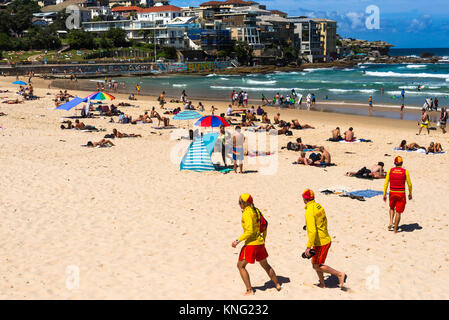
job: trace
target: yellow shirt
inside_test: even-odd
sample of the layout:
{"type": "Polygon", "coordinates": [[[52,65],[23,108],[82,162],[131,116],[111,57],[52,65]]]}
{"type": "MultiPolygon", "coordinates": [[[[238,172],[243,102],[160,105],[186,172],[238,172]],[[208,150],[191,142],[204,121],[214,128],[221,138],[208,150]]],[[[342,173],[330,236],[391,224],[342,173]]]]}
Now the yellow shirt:
{"type": "Polygon", "coordinates": [[[242,235],[238,239],[239,242],[245,240],[245,245],[260,245],[264,244],[264,240],[266,236],[266,229],[262,235],[260,232],[260,220],[257,213],[249,205],[242,211],[242,218],[241,223],[244,231],[242,235]]]}
{"type": "Polygon", "coordinates": [[[313,246],[322,246],[327,244],[331,242],[331,238],[328,233],[327,226],[327,220],[324,209],[321,205],[312,200],[306,204],[305,209],[306,209],[305,214],[307,232],[308,238],[307,247],[310,248],[313,246]]]}

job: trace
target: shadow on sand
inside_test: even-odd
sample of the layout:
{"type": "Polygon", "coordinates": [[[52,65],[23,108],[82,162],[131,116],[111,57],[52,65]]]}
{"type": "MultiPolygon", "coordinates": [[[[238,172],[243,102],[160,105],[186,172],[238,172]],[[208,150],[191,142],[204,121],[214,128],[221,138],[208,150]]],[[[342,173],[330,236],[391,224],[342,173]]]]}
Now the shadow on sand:
{"type": "MultiPolygon", "coordinates": [[[[256,292],[257,290],[264,291],[268,289],[270,289],[275,288],[275,287],[274,283],[270,280],[266,282],[265,283],[263,286],[253,287],[253,288],[256,292]]],[[[288,277],[278,276],[277,277],[278,281],[281,286],[285,283],[290,283],[290,279],[288,277]]]]}

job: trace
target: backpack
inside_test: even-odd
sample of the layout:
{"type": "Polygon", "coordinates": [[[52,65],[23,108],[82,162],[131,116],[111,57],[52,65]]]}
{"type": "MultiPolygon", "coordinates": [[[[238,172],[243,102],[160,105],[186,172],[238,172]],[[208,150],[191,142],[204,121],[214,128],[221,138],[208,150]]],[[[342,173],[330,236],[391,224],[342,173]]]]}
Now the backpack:
{"type": "Polygon", "coordinates": [[[255,208],[257,215],[258,213],[260,224],[260,229],[259,227],[260,233],[262,233],[266,231],[268,226],[268,222],[264,217],[259,209],[255,208]]]}

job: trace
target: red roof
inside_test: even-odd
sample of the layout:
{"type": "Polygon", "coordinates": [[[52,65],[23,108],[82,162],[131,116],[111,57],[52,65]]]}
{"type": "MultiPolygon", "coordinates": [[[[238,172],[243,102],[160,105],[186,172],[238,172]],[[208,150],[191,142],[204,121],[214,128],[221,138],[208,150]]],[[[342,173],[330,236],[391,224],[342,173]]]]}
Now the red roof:
{"type": "Polygon", "coordinates": [[[285,15],[287,14],[283,12],[278,10],[271,10],[269,11],[275,14],[280,14],[285,15]]]}
{"type": "Polygon", "coordinates": [[[135,6],[118,6],[113,8],[112,7],[111,11],[116,12],[136,11],[138,11],[142,9],[142,8],[135,6]]]}
{"type": "Polygon", "coordinates": [[[175,11],[176,12],[180,12],[181,10],[181,8],[176,6],[170,5],[166,5],[162,6],[158,6],[147,8],[138,8],[141,10],[137,11],[140,13],[151,12],[171,12],[175,11]]]}
{"type": "Polygon", "coordinates": [[[257,4],[257,2],[252,1],[234,0],[228,0],[226,1],[210,1],[200,4],[200,6],[210,6],[229,5],[234,4],[234,5],[238,4],[248,6],[248,5],[257,4]]]}

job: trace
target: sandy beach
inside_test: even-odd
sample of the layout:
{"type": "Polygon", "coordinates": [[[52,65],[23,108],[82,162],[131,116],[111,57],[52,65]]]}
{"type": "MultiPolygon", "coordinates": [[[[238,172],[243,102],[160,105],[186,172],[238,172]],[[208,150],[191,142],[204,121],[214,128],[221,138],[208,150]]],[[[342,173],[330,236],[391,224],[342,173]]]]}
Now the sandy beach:
{"type": "MultiPolygon", "coordinates": [[[[275,291],[263,269],[256,265],[247,267],[256,293],[252,299],[448,299],[449,265],[448,235],[449,213],[447,206],[448,154],[432,155],[392,151],[403,139],[427,146],[432,141],[441,143],[444,150],[449,150],[448,137],[439,130],[417,136],[417,122],[413,121],[266,107],[270,120],[279,111],[283,120],[298,119],[301,124],[310,124],[317,129],[293,130],[293,136],[278,136],[275,155],[245,159],[246,174],[180,171],[174,155],[182,155],[190,140],[176,140],[176,130],[156,130],[152,126],[109,123],[109,117],[81,120],[86,124],[106,129],[102,132],[84,132],[60,129],[62,119],[80,111],[54,110],[54,96],[59,89],[48,89],[48,81],[33,78],[35,93],[41,99],[18,104],[0,104],[0,111],[8,115],[0,117],[1,174],[0,185],[1,240],[0,249],[0,299],[243,299],[244,286],[236,267],[240,246],[235,250],[230,243],[242,234],[238,198],[241,193],[249,192],[269,222],[267,241],[268,259],[284,288],[279,292],[275,291]],[[403,155],[405,168],[409,170],[413,184],[413,200],[409,201],[401,221],[404,231],[396,234],[387,231],[388,206],[379,195],[362,201],[319,193],[320,189],[343,187],[347,190],[383,190],[384,180],[364,180],[345,176],[346,171],[355,171],[383,160],[389,170],[396,155],[403,155]],[[308,242],[304,226],[304,204],[300,196],[307,187],[315,190],[318,202],[325,207],[332,244],[326,263],[347,273],[347,292],[334,288],[321,289],[314,286],[318,279],[309,261],[300,257],[308,242]],[[299,137],[307,144],[325,145],[337,166],[322,168],[293,165],[300,153],[280,148],[299,137]],[[113,148],[82,148],[88,141],[99,141],[114,128],[125,133],[141,134],[143,138],[115,139],[113,148]],[[336,143],[325,141],[337,125],[344,131],[352,125],[357,138],[371,139],[372,143],[336,143]],[[275,170],[270,174],[263,174],[267,165],[262,157],[275,162],[275,170]],[[79,285],[70,285],[74,270],[79,271],[79,285]]],[[[154,106],[162,114],[155,97],[137,97],[138,101],[129,101],[126,94],[117,94],[115,102],[128,102],[140,107],[119,107],[122,111],[135,117],[154,106]]],[[[0,89],[11,91],[0,94],[1,98],[16,99],[18,86],[11,84],[16,77],[0,78],[0,89]]],[[[228,102],[203,102],[207,115],[212,104],[224,113],[228,102]]],[[[90,92],[68,91],[83,98],[96,90],[94,82],[90,92]]],[[[171,121],[177,127],[187,128],[187,123],[171,121]]],[[[213,160],[220,161],[222,155],[214,154],[213,160]]],[[[167,103],[166,107],[173,108],[180,104],[167,103]]]]}

